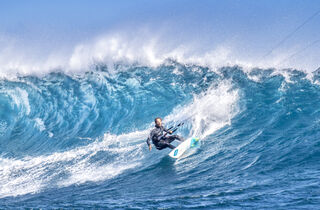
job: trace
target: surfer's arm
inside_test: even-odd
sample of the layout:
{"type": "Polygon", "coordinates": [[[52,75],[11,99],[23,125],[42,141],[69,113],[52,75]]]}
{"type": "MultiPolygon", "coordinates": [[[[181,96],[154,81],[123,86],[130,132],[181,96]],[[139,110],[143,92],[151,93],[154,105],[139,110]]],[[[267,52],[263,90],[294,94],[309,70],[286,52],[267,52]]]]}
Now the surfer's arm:
{"type": "Polygon", "coordinates": [[[148,137],[146,141],[149,148],[149,151],[151,151],[151,143],[150,143],[152,136],[153,132],[151,132],[148,137]]]}
{"type": "Polygon", "coordinates": [[[148,137],[147,141],[146,141],[148,145],[149,151],[151,151],[151,147],[152,149],[150,142],[150,138],[148,137]]]}
{"type": "Polygon", "coordinates": [[[146,141],[148,146],[152,145],[150,143],[150,138],[148,137],[146,141]]]}
{"type": "Polygon", "coordinates": [[[152,145],[151,144],[150,142],[151,140],[151,134],[150,134],[147,139],[146,141],[148,146],[152,145]]]}

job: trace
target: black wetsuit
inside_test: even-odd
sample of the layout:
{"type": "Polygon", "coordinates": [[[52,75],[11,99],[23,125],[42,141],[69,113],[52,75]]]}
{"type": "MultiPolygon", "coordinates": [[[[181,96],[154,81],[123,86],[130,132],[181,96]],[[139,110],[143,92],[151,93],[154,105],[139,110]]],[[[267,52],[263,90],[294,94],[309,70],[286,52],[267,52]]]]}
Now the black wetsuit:
{"type": "Polygon", "coordinates": [[[147,141],[148,147],[150,144],[151,139],[153,143],[158,150],[161,150],[168,147],[174,150],[175,146],[171,145],[170,143],[176,139],[180,141],[184,141],[184,139],[178,135],[164,136],[163,132],[169,133],[169,130],[166,129],[162,126],[160,126],[160,127],[156,125],[154,129],[151,131],[147,141]]]}

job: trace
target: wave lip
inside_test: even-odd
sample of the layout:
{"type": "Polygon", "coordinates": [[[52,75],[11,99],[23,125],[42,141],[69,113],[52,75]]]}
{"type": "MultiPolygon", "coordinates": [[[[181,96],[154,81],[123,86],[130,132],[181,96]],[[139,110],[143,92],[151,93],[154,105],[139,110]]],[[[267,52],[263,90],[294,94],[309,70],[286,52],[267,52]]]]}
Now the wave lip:
{"type": "Polygon", "coordinates": [[[264,69],[273,68],[281,70],[286,69],[302,69],[309,73],[320,67],[312,53],[308,59],[302,59],[298,57],[294,60],[287,59],[293,54],[289,51],[296,51],[296,49],[291,49],[281,52],[276,52],[262,60],[258,53],[251,55],[247,52],[243,52],[236,43],[230,42],[220,43],[212,47],[181,40],[173,40],[161,33],[139,29],[135,29],[135,33],[123,31],[105,34],[89,41],[83,42],[67,47],[69,49],[56,49],[50,52],[43,52],[43,46],[39,46],[39,49],[22,48],[21,44],[12,42],[11,40],[4,44],[3,48],[0,52],[0,77],[5,78],[33,75],[44,76],[53,72],[62,72],[66,74],[82,73],[86,72],[90,68],[95,68],[96,64],[103,64],[109,67],[109,71],[118,71],[118,63],[130,66],[134,65],[145,66],[156,68],[167,62],[167,60],[174,60],[182,64],[206,66],[212,69],[218,69],[227,66],[241,66],[249,71],[254,68],[260,68],[264,69]]]}

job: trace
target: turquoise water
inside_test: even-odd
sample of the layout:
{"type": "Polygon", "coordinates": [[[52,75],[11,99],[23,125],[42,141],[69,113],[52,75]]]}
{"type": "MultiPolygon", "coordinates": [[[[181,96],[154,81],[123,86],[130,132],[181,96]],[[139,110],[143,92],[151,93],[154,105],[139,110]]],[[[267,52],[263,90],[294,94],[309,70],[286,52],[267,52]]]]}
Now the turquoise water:
{"type": "Polygon", "coordinates": [[[171,62],[158,67],[138,66],[121,67],[110,73],[105,65],[99,65],[85,73],[66,74],[61,71],[41,76],[25,76],[12,79],[0,79],[0,208],[99,208],[140,209],[151,208],[174,209],[210,209],[214,208],[229,209],[257,208],[262,209],[318,209],[320,201],[320,85],[320,75],[316,72],[310,76],[298,70],[284,70],[280,73],[273,69],[252,69],[246,72],[239,66],[221,68],[214,71],[208,67],[187,65],[171,62]],[[154,148],[149,152],[145,141],[150,130],[153,126],[153,118],[160,116],[167,127],[182,122],[186,124],[176,133],[186,137],[198,136],[201,140],[201,147],[191,151],[182,158],[176,161],[167,156],[169,149],[158,151],[154,148]]]}

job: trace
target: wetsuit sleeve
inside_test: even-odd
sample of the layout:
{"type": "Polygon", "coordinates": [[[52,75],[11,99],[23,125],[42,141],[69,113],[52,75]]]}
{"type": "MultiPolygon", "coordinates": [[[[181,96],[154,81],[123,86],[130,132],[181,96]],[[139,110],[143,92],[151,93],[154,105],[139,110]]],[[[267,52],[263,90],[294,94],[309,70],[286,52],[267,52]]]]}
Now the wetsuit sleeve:
{"type": "Polygon", "coordinates": [[[148,137],[146,143],[147,141],[148,146],[150,146],[150,142],[152,138],[153,132],[154,131],[151,131],[148,137]]]}

